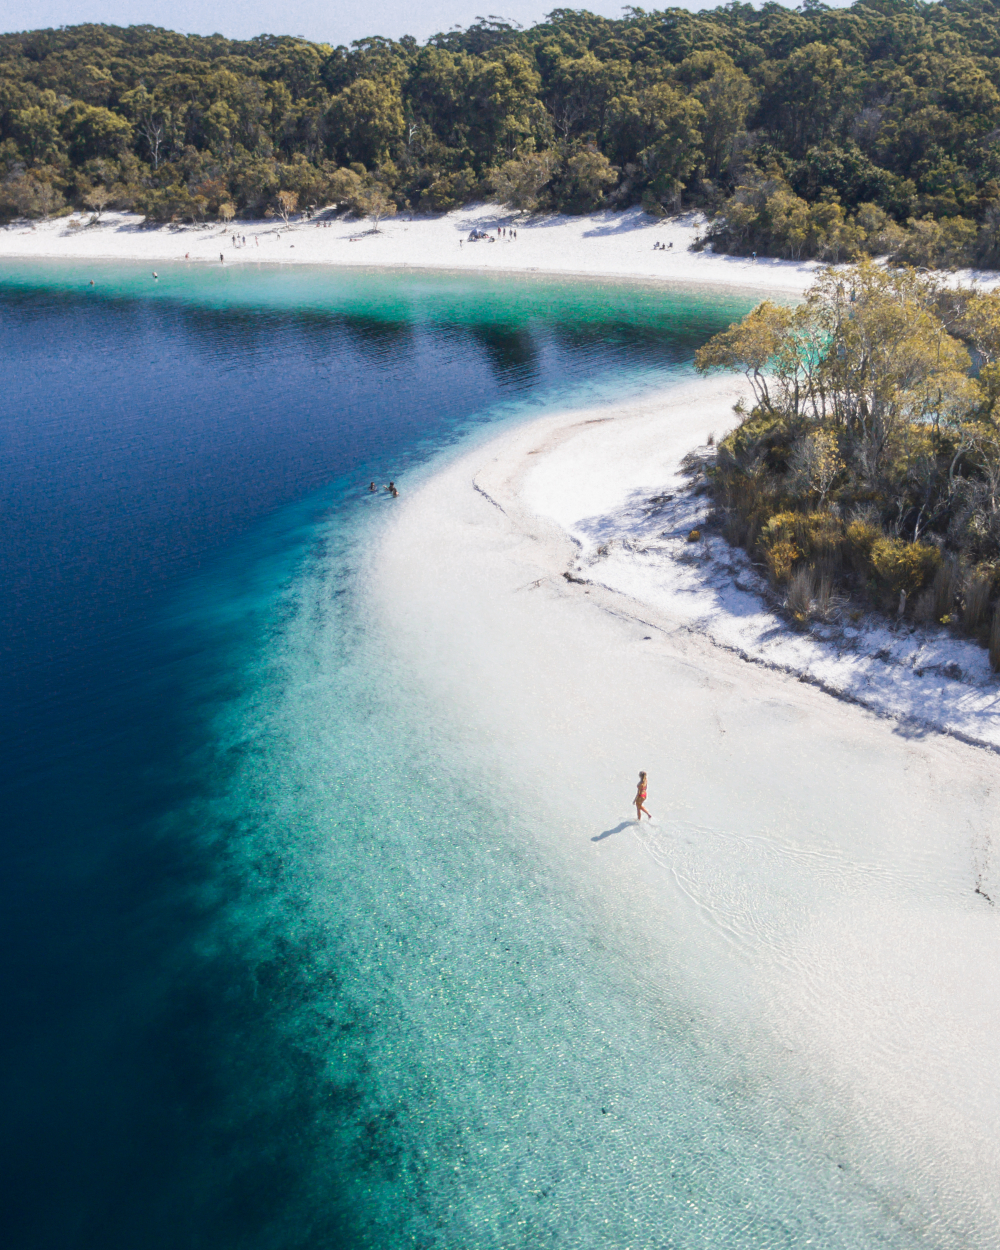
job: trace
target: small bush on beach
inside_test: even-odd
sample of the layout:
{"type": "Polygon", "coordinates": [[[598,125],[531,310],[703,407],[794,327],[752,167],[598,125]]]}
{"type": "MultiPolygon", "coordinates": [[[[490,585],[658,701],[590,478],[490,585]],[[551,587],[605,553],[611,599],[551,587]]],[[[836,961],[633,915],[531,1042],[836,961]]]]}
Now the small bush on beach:
{"type": "Polygon", "coordinates": [[[769,518],[761,529],[758,544],[763,551],[775,580],[781,582],[788,580],[793,568],[799,560],[822,564],[828,568],[840,564],[844,542],[844,526],[840,519],[829,512],[804,513],[792,511],[784,511],[769,518]]]}
{"type": "Polygon", "coordinates": [[[859,519],[851,522],[846,529],[846,545],[853,568],[859,572],[863,572],[867,569],[872,549],[882,535],[881,527],[871,522],[859,519]]]}
{"type": "Polygon", "coordinates": [[[1000,295],[946,289],[930,273],[885,269],[865,260],[849,268],[824,272],[796,309],[765,302],[698,351],[695,364],[703,372],[719,368],[742,371],[754,396],[753,406],[738,408],[739,425],[721,441],[708,475],[725,536],[765,565],[794,618],[820,611],[817,586],[824,586],[824,614],[848,599],[926,621],[944,621],[985,643],[989,639],[1000,591],[1000,295]]]}
{"type": "Polygon", "coordinates": [[[772,576],[778,584],[787,582],[791,577],[801,554],[794,544],[788,540],[781,539],[766,546],[767,563],[772,576]]]}
{"type": "Polygon", "coordinates": [[[940,553],[937,547],[927,544],[908,542],[901,539],[882,536],[875,540],[869,551],[868,558],[872,572],[878,581],[892,596],[896,597],[904,590],[908,596],[918,591],[933,574],[940,560],[940,553]]]}

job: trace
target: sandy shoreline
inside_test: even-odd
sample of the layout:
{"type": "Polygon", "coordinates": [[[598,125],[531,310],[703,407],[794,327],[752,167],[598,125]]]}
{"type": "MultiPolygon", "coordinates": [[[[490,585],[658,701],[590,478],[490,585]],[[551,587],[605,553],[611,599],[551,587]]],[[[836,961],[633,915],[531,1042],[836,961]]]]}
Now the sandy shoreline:
{"type": "MultiPolygon", "coordinates": [[[[469,272],[511,276],[546,274],[587,279],[611,279],[759,292],[789,298],[803,295],[825,263],[742,257],[690,250],[707,225],[699,211],[656,220],[637,208],[575,216],[556,214],[522,215],[493,204],[476,204],[434,216],[406,213],[384,220],[376,232],[369,222],[333,216],[324,210],[312,221],[241,220],[225,227],[219,223],[147,225],[139,214],[107,211],[95,224],[87,213],[40,222],[16,222],[0,227],[0,260],[60,259],[81,263],[115,260],[165,264],[235,265],[282,264],[328,266],[337,268],[469,272]],[[468,238],[473,231],[490,234],[494,240],[468,238]],[[517,230],[515,240],[497,231],[517,230]]],[[[965,270],[941,274],[945,282],[989,289],[1000,283],[1000,273],[965,270]]]]}
{"type": "Polygon", "coordinates": [[[686,387],[657,410],[631,419],[627,448],[620,428],[596,428],[569,441],[525,476],[525,492],[533,508],[557,521],[579,547],[572,574],[630,602],[644,615],[659,614],[670,628],[687,628],[748,661],[809,681],[831,694],[863,706],[912,733],[943,732],[967,743],[1000,753],[1000,688],[984,648],[941,627],[891,621],[875,613],[839,612],[799,633],[769,607],[769,585],[747,555],[708,530],[697,544],[686,541],[691,532],[702,527],[711,508],[706,496],[693,495],[690,480],[679,471],[682,457],[713,433],[721,436],[733,426],[732,401],[743,392],[730,380],[718,379],[686,387]],[[659,479],[648,472],[654,447],[661,453],[659,479]]]}
{"type": "MultiPolygon", "coordinates": [[[[441,719],[427,730],[490,752],[496,793],[541,815],[545,853],[573,883],[609,942],[621,943],[653,995],[662,970],[683,978],[767,1087],[773,1081],[779,1112],[881,1209],[913,1234],[913,1245],[988,1250],[1000,1242],[1000,1103],[995,1078],[1000,1032],[1000,991],[990,974],[999,960],[1000,877],[992,837],[996,760],[955,737],[1000,746],[1000,704],[981,649],[946,638],[897,633],[878,641],[874,622],[850,638],[795,635],[768,611],[740,557],[720,544],[684,541],[703,504],[687,495],[677,470],[685,452],[731,427],[739,384],[723,377],[610,406],[545,416],[478,444],[396,502],[367,584],[373,625],[397,659],[399,678],[422,688],[441,719]],[[654,823],[635,827],[629,805],[638,766],[648,769],[654,823]],[[943,671],[957,662],[965,681],[943,671]]],[[[229,248],[218,230],[139,230],[128,220],[73,233],[64,222],[0,231],[0,258],[176,262],[242,264],[263,262],[566,274],[801,294],[817,266],[740,260],[684,250],[696,223],[658,223],[634,213],[518,224],[518,243],[457,244],[468,229],[497,223],[495,210],[485,207],[440,218],[390,222],[383,234],[350,244],[352,222],[278,232],[270,222],[259,246],[229,248]],[[652,252],[652,240],[674,237],[674,249],[652,252]]]]}
{"type": "MultiPolygon", "coordinates": [[[[523,436],[536,444],[517,465],[516,501],[505,505],[529,531],[548,521],[566,548],[562,577],[615,610],[669,631],[687,631],[748,662],[789,675],[892,721],[902,733],[943,733],[969,745],[1000,753],[1000,679],[990,670],[986,649],[941,627],[895,622],[876,613],[843,613],[796,631],[770,606],[774,596],[761,570],[704,524],[711,510],[710,500],[680,468],[683,456],[733,428],[733,403],[750,397],[741,380],[719,376],[674,387],[654,399],[538,419],[523,436]],[[703,535],[696,544],[687,540],[694,529],[703,535]]],[[[517,435],[497,443],[502,464],[516,457],[517,435]]],[[[492,470],[484,469],[474,477],[477,489],[492,497],[492,470]]]]}
{"type": "Polygon", "coordinates": [[[233,265],[269,263],[463,271],[514,275],[540,273],[726,287],[799,295],[807,288],[820,266],[815,262],[757,261],[688,250],[704,224],[699,214],[658,221],[637,209],[572,217],[554,215],[525,218],[492,205],[476,205],[433,217],[403,214],[382,223],[378,233],[370,233],[370,223],[335,218],[321,222],[293,222],[287,227],[273,221],[239,222],[226,229],[218,224],[144,227],[136,214],[105,213],[98,225],[84,226],[84,216],[0,228],[0,259],[124,260],[233,265]],[[500,225],[517,230],[517,239],[468,241],[472,230],[495,233],[500,225]],[[237,230],[241,244],[234,247],[232,237],[237,230]]]}
{"type": "Polygon", "coordinates": [[[737,387],[717,379],[615,406],[543,417],[475,448],[403,498],[378,554],[372,613],[400,655],[400,671],[425,684],[436,706],[450,708],[458,738],[490,744],[499,785],[545,815],[549,853],[649,965],[693,968],[695,990],[751,1045],[773,1052],[803,1111],[849,1142],[850,1163],[874,1190],[894,1194],[918,1245],[992,1247],[1000,1236],[1000,1208],[991,1179],[1000,1164],[1000,1104],[995,1089],[1000,993],[985,973],[1000,957],[995,908],[975,889],[997,890],[991,837],[994,756],[831,697],[780,668],[747,663],[698,624],[703,585],[678,585],[660,599],[644,561],[671,562],[670,552],[625,552],[618,576],[596,575],[587,563],[630,511],[668,486],[682,453],[710,432],[722,433],[737,387]],[[628,804],[637,766],[648,769],[654,823],[635,828],[628,804]],[[630,567],[636,584],[620,584],[630,567]]]}

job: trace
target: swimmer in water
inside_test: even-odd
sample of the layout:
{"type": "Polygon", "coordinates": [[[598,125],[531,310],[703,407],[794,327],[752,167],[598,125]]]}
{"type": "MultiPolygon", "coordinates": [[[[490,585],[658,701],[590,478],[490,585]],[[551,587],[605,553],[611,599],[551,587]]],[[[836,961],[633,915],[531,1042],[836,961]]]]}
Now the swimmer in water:
{"type": "Polygon", "coordinates": [[[651,817],[644,805],[647,794],[647,775],[645,771],[640,771],[639,778],[634,804],[637,812],[637,821],[641,822],[641,817],[644,812],[649,820],[651,817]]]}
{"type": "Polygon", "coordinates": [[[375,483],[371,482],[369,486],[369,493],[375,493],[377,489],[375,483]]]}

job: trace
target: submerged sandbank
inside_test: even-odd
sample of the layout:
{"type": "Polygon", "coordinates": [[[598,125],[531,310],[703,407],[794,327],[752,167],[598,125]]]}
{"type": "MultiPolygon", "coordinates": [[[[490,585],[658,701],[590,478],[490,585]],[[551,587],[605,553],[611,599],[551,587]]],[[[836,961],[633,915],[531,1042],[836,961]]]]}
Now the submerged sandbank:
{"type": "Polygon", "coordinates": [[[454,462],[401,503],[377,552],[371,578],[372,618],[398,658],[399,671],[442,709],[438,731],[482,754],[496,793],[537,816],[536,850],[556,863],[607,939],[631,954],[644,986],[668,999],[680,981],[716,1021],[798,1139],[810,1139],[819,1167],[836,1167],[918,1245],[986,1247],[1000,1239],[1000,1206],[993,1182],[1000,1160],[1000,1103],[994,1079],[1000,1032],[997,913],[986,898],[996,876],[990,837],[994,758],[945,736],[916,733],[713,643],[673,601],[651,602],[577,569],[588,543],[602,538],[598,521],[665,490],[685,449],[722,429],[736,389],[713,381],[611,408],[560,414],[517,428],[454,462]],[[654,823],[635,827],[629,805],[638,768],[648,769],[654,823]]]}

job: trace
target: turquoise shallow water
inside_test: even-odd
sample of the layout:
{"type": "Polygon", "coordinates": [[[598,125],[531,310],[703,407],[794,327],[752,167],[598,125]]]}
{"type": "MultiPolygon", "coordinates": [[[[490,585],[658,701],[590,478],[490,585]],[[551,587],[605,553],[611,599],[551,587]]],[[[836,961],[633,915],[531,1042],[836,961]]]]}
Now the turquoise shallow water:
{"type": "MultiPolygon", "coordinates": [[[[483,744],[464,740],[443,710],[423,702],[382,646],[365,635],[361,605],[337,601],[329,563],[322,560],[298,582],[296,622],[277,656],[273,678],[281,688],[252,764],[241,772],[232,801],[245,812],[247,793],[266,795],[244,921],[245,965],[266,968],[276,1010],[274,1046],[298,1057],[275,1096],[293,1103],[301,1065],[309,1091],[324,1087],[331,1111],[314,1143],[309,1175],[344,1192],[354,1244],[487,1247],[902,1246],[918,1244],[925,1231],[900,1215],[897,1197],[842,1169],[850,1156],[836,1125],[819,1123],[815,1105],[742,1043],[729,1021],[706,1014],[681,966],[648,966],[644,950],[613,934],[546,846],[539,823],[483,744]],[[274,965],[297,968],[302,979],[273,989],[274,965]],[[288,917],[300,916],[294,951],[288,950],[288,917]],[[263,925],[258,890],[269,900],[269,922],[263,925]],[[284,854],[276,862],[273,836],[279,830],[284,854]]],[[[231,731],[240,734],[247,720],[237,713],[231,731]]]]}
{"type": "Polygon", "coordinates": [[[487,744],[470,741],[412,684],[365,613],[366,555],[393,505],[363,490],[371,475],[410,488],[474,437],[554,407],[635,393],[689,373],[694,346],[748,307],[749,299],[606,284],[285,270],[161,270],[155,285],[143,267],[37,265],[0,267],[5,606],[5,806],[13,815],[4,844],[5,999],[11,1006],[4,1068],[12,1242],[21,1247],[699,1247],[912,1245],[918,1236],[862,1177],[845,1180],[834,1144],[797,1114],[778,1078],[687,994],[682,968],[663,967],[652,980],[602,928],[543,847],[487,744]]]}

